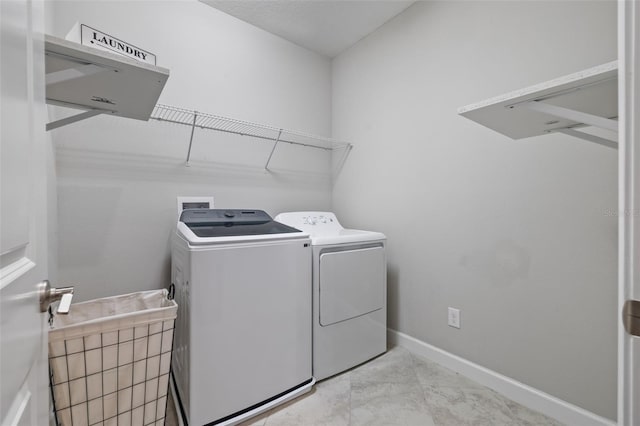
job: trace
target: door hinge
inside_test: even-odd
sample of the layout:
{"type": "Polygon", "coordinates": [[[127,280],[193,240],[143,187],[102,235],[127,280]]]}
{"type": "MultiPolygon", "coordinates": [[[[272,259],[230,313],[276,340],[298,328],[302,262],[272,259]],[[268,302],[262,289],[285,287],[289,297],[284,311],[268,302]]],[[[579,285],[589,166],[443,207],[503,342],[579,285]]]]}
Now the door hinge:
{"type": "Polygon", "coordinates": [[[630,334],[634,336],[640,336],[640,300],[627,300],[624,305],[623,310],[623,323],[626,331],[630,334]]]}

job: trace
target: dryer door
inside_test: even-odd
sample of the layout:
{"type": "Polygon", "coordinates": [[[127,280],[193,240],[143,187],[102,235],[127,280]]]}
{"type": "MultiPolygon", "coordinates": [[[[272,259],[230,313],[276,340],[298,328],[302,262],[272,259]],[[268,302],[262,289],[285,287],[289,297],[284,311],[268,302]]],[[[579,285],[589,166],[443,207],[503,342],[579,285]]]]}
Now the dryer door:
{"type": "Polygon", "coordinates": [[[383,246],[325,252],[320,254],[319,277],[319,290],[320,325],[326,326],[375,311],[382,308],[384,304],[386,281],[385,255],[383,246]]]}

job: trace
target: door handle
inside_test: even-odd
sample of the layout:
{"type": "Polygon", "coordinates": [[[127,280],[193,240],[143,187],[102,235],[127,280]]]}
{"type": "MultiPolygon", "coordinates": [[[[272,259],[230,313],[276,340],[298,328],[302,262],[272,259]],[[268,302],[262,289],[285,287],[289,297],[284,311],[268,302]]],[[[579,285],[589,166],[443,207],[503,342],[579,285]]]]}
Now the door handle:
{"type": "Polygon", "coordinates": [[[640,300],[627,300],[624,305],[623,310],[623,323],[626,331],[630,334],[634,336],[640,336],[640,300]]]}
{"type": "Polygon", "coordinates": [[[48,280],[45,280],[38,285],[40,312],[47,312],[49,305],[59,300],[62,300],[56,313],[63,314],[68,314],[74,290],[74,287],[70,287],[52,288],[48,280]]]}

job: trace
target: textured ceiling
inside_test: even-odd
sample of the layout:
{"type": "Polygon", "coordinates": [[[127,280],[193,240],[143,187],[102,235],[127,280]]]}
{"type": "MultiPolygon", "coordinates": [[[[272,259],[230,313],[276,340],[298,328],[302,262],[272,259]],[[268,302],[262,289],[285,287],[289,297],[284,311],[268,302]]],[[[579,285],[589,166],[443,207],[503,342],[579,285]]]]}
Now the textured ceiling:
{"type": "Polygon", "coordinates": [[[306,48],[329,57],[334,57],[379,27],[384,23],[401,12],[414,2],[398,0],[377,1],[359,0],[354,1],[318,0],[201,0],[202,2],[239,19],[277,35],[306,48]]]}

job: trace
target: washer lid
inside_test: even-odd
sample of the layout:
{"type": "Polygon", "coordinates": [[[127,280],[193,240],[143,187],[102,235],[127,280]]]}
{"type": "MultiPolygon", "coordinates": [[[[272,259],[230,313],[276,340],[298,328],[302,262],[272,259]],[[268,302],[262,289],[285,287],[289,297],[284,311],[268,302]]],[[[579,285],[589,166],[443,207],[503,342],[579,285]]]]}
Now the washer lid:
{"type": "Polygon", "coordinates": [[[183,211],[180,217],[180,222],[184,223],[195,236],[202,238],[247,236],[281,234],[296,233],[301,233],[302,231],[275,221],[265,212],[261,210],[219,209],[189,209],[183,211]]]}

